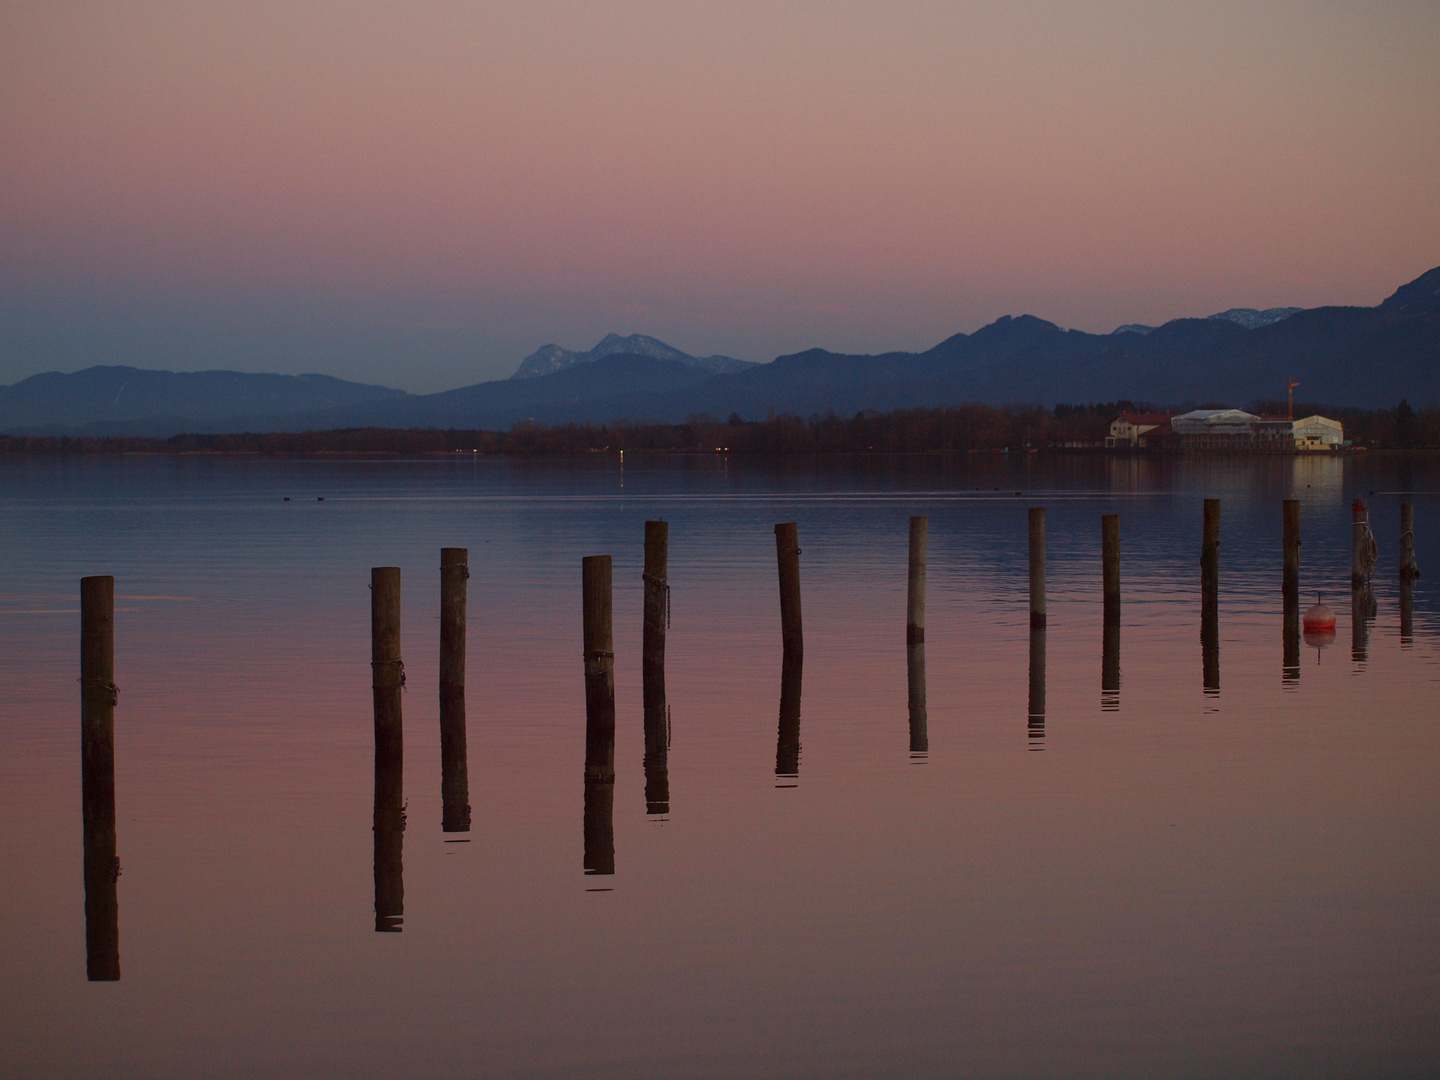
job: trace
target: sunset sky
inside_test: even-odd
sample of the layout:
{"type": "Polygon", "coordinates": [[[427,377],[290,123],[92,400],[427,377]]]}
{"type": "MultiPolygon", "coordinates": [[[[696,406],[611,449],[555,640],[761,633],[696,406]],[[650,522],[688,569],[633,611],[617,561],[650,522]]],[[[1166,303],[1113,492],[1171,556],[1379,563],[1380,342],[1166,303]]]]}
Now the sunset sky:
{"type": "Polygon", "coordinates": [[[98,364],[325,373],[425,392],[508,375],[523,356],[547,341],[582,350],[610,331],[650,333],[690,352],[761,360],[815,345],[849,352],[923,348],[1004,315],[1030,312],[1090,332],[1243,306],[1372,304],[1440,261],[1440,3],[1407,3],[595,3],[73,4],[0,2],[0,382],[98,364]]]}

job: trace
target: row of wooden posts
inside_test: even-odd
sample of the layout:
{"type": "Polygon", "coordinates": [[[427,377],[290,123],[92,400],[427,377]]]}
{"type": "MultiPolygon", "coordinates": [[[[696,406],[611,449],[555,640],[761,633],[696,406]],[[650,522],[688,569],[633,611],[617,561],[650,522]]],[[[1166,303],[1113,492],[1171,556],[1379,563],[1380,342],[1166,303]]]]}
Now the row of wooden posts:
{"type": "MultiPolygon", "coordinates": [[[[93,980],[119,979],[116,833],[114,797],[114,578],[94,575],[81,581],[82,788],[88,975],[93,980]]],[[[405,823],[402,698],[405,676],[401,647],[401,576],[399,567],[374,567],[371,573],[371,640],[375,754],[374,818],[376,931],[399,931],[403,914],[402,842],[405,823]]],[[[582,613],[586,719],[584,867],[589,875],[614,873],[613,810],[615,716],[612,557],[600,554],[582,559],[582,613]]],[[[441,557],[439,694],[442,762],[442,831],[467,833],[470,826],[465,711],[465,677],[468,550],[443,547],[441,557]]],[[[669,811],[668,763],[669,723],[664,680],[666,632],[669,624],[668,525],[663,521],[645,522],[642,662],[647,814],[669,811]]],[[[798,777],[803,626],[797,524],[775,525],[783,662],[775,774],[780,782],[798,777]]],[[[910,518],[906,628],[911,753],[928,752],[924,650],[928,518],[910,518]]],[[[1045,733],[1045,509],[1029,509],[1030,737],[1038,749],[1045,733]]],[[[1119,707],[1120,516],[1102,515],[1102,584],[1104,631],[1101,708],[1119,707]]],[[[1204,502],[1201,552],[1203,685],[1207,694],[1219,691],[1218,633],[1219,499],[1204,502]]],[[[1300,504],[1284,500],[1282,541],[1286,679],[1298,678],[1300,504]]],[[[1352,515],[1352,580],[1357,641],[1361,641],[1368,587],[1376,556],[1366,503],[1355,499],[1352,515]]],[[[1407,633],[1409,584],[1420,574],[1415,558],[1413,505],[1402,503],[1399,572],[1402,582],[1402,637],[1407,633]]]]}

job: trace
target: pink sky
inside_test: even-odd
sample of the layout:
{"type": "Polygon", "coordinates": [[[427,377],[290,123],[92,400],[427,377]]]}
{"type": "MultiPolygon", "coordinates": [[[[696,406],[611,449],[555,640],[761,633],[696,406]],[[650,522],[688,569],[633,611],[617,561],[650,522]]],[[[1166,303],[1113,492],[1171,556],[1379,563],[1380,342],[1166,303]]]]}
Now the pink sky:
{"type": "Polygon", "coordinates": [[[314,371],[428,391],[504,375],[542,342],[586,349],[607,331],[651,333],[687,350],[760,360],[815,345],[848,351],[922,348],[1005,314],[1028,312],[1092,332],[1239,306],[1372,304],[1440,259],[1440,5],[1059,3],[573,4],[6,4],[0,17],[0,381],[113,361],[153,367],[314,371]]]}

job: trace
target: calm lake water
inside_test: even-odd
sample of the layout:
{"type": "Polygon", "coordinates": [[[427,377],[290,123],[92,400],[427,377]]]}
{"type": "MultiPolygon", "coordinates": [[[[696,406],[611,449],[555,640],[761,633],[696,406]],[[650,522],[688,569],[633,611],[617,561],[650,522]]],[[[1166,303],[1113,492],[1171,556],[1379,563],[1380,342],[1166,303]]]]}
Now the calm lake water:
{"type": "Polygon", "coordinates": [[[582,460],[21,459],[0,461],[0,851],[5,917],[0,924],[0,1074],[29,1077],[817,1077],[1430,1076],[1440,1068],[1440,463],[1432,459],[831,461],[772,467],[730,459],[608,456],[582,460]],[[119,981],[88,981],[79,727],[79,578],[116,575],[115,789],[119,981]],[[586,874],[580,559],[613,554],[617,715],[612,874],[586,874]],[[377,862],[368,590],[371,565],[402,567],[405,826],[377,862]],[[443,832],[438,681],[439,547],[469,547],[468,832],[443,832]],[[643,521],[669,521],[668,808],[647,799],[640,665],[643,521]],[[905,628],[907,517],[929,516],[926,750],[912,750],[905,628]],[[1339,615],[1336,641],[1287,658],[1281,592],[1281,499],[1302,500],[1301,607],[1321,593],[1339,615]],[[773,524],[799,522],[805,627],[803,686],[784,711],[773,524]],[[1201,642],[1200,531],[1203,498],[1222,498],[1218,645],[1207,662],[1201,642]],[[1373,618],[1351,621],[1350,498],[1368,498],[1379,549],[1373,618]],[[1049,624],[1037,659],[1027,619],[1026,509],[1048,508],[1049,624]],[[1101,606],[1100,515],[1122,515],[1123,624],[1106,639],[1101,606]],[[1403,634],[1396,556],[1400,501],[1415,502],[1421,578],[1403,634]],[[1033,658],[1042,662],[1044,715],[1032,715],[1033,658]]]}

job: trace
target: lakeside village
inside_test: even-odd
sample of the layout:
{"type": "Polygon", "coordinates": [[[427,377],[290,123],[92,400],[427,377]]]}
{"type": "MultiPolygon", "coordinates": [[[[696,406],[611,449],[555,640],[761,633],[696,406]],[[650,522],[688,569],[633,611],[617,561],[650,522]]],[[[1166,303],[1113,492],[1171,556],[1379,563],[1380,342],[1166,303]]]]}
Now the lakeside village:
{"type": "Polygon", "coordinates": [[[1318,414],[1298,419],[1254,414],[1237,409],[1200,409],[1181,414],[1123,412],[1111,422],[1104,444],[1107,449],[1142,450],[1150,452],[1212,453],[1260,453],[1275,454],[1344,452],[1352,446],[1345,438],[1342,422],[1318,414]]]}

